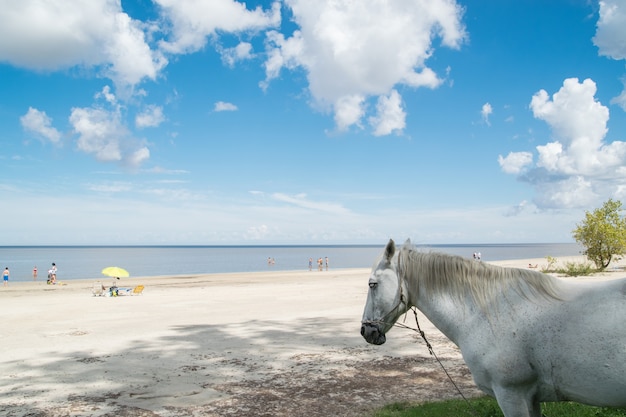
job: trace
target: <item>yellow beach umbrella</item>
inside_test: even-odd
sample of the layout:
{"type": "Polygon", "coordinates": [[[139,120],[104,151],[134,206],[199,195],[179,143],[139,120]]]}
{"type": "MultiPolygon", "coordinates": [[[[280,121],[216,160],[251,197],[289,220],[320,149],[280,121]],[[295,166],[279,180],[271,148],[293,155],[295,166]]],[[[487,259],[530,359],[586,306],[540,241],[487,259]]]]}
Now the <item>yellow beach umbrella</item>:
{"type": "Polygon", "coordinates": [[[104,275],[108,276],[113,277],[129,277],[129,272],[124,269],[119,267],[113,266],[105,268],[101,271],[104,275]]]}

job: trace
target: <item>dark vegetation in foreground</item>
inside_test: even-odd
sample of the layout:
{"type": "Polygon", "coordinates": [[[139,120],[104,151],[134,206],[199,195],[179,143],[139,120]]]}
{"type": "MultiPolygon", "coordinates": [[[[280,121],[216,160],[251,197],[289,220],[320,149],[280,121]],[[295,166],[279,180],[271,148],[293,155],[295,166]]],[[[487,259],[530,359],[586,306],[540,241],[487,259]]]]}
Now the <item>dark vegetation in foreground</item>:
{"type": "MultiPolygon", "coordinates": [[[[495,399],[488,397],[473,398],[467,402],[463,400],[451,400],[439,402],[434,402],[418,405],[406,403],[396,403],[388,405],[373,413],[370,417],[465,417],[504,417],[495,399]]],[[[619,409],[588,406],[576,403],[564,402],[542,404],[542,414],[547,417],[626,417],[626,409],[619,409]]]]}

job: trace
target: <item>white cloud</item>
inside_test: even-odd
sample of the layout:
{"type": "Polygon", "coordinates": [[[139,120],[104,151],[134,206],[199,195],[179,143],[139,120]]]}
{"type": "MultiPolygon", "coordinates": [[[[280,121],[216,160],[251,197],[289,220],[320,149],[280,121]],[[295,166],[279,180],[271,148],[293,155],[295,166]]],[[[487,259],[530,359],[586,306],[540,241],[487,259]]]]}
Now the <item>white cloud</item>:
{"type": "Polygon", "coordinates": [[[533,213],[537,212],[536,205],[532,204],[525,200],[523,200],[518,204],[514,206],[510,207],[508,211],[506,211],[505,216],[517,217],[526,213],[533,213]]]}
{"type": "Polygon", "coordinates": [[[163,108],[161,106],[153,105],[148,105],[141,113],[137,114],[135,120],[135,124],[138,128],[151,127],[156,127],[160,125],[165,119],[163,112],[163,108]]]}
{"type": "Polygon", "coordinates": [[[5,61],[17,66],[32,69],[50,71],[78,66],[97,67],[120,86],[131,86],[141,82],[144,78],[155,79],[160,69],[166,65],[167,61],[160,52],[152,50],[146,42],[141,23],[132,19],[122,11],[120,0],[51,0],[43,2],[36,0],[22,0],[17,2],[5,1],[0,9],[0,61],[5,61]]]}
{"type": "MultiPolygon", "coordinates": [[[[599,2],[600,7],[596,33],[593,39],[594,44],[599,48],[599,54],[617,60],[622,60],[626,59],[626,44],[623,39],[626,39],[626,2],[623,0],[605,0],[599,2]]],[[[620,95],[611,100],[611,104],[617,104],[626,112],[626,81],[625,88],[620,95]]]]}
{"type": "Polygon", "coordinates": [[[120,193],[132,191],[133,188],[131,183],[123,182],[114,182],[116,183],[99,184],[95,184],[87,185],[86,189],[100,193],[120,193]]]}
{"type": "Polygon", "coordinates": [[[545,90],[541,90],[532,97],[530,107],[535,118],[545,121],[551,128],[554,140],[536,147],[538,154],[536,165],[532,168],[532,157],[530,153],[511,153],[505,158],[498,158],[503,171],[514,174],[521,174],[520,178],[533,184],[537,193],[535,201],[540,208],[560,208],[583,207],[599,203],[599,200],[614,196],[622,190],[626,184],[626,173],[623,168],[626,163],[626,142],[618,141],[606,142],[605,137],[608,131],[609,110],[595,99],[596,84],[588,78],[581,83],[577,78],[565,79],[562,87],[550,97],[545,90]]]}
{"type": "Polygon", "coordinates": [[[117,114],[102,109],[88,108],[73,108],[69,119],[75,131],[79,136],[77,143],[78,149],[84,152],[95,155],[98,160],[106,162],[115,161],[120,161],[122,158],[120,147],[120,143],[124,137],[128,134],[125,128],[121,124],[117,114]]]}
{"type": "Polygon", "coordinates": [[[275,193],[270,196],[275,200],[309,210],[334,214],[339,214],[344,215],[349,213],[349,210],[339,204],[327,202],[316,202],[307,199],[305,194],[300,194],[295,196],[291,196],[281,193],[275,193]]]}
{"type": "Polygon", "coordinates": [[[502,170],[506,173],[511,174],[518,174],[522,172],[524,168],[532,164],[533,158],[532,154],[528,152],[510,152],[506,157],[498,156],[498,161],[500,165],[502,170]]]}
{"type": "MultiPolygon", "coordinates": [[[[268,35],[265,87],[270,81],[278,76],[282,68],[291,69],[301,67],[306,70],[310,91],[318,107],[332,109],[339,129],[344,130],[353,125],[359,125],[361,118],[365,116],[363,102],[366,98],[390,95],[395,85],[404,84],[413,87],[438,87],[442,81],[431,68],[426,65],[426,61],[433,53],[432,39],[439,36],[442,45],[457,49],[465,39],[465,31],[461,23],[462,9],[453,1],[445,0],[426,2],[399,3],[373,0],[365,8],[358,2],[323,0],[313,2],[306,0],[287,0],[285,4],[292,9],[295,21],[301,28],[286,40],[283,35],[275,32],[268,35]]],[[[375,128],[385,125],[382,120],[375,124],[375,128]]],[[[398,112],[389,112],[391,118],[397,117],[398,112]]]]}
{"type": "Polygon", "coordinates": [[[207,43],[207,37],[215,36],[218,30],[233,33],[239,32],[256,31],[280,25],[280,2],[273,2],[271,10],[263,10],[260,6],[253,10],[248,10],[245,3],[241,3],[233,0],[214,0],[201,2],[193,0],[154,0],[163,8],[163,13],[172,25],[171,40],[160,42],[160,46],[164,51],[177,54],[192,53],[202,48],[207,43]]]}
{"type": "Polygon", "coordinates": [[[23,128],[38,135],[54,144],[60,144],[61,136],[60,132],[52,126],[52,119],[48,117],[44,111],[40,111],[30,106],[28,112],[19,119],[23,128]]]}
{"type": "Polygon", "coordinates": [[[83,152],[94,155],[100,162],[119,162],[130,167],[136,167],[148,159],[150,155],[149,149],[144,144],[132,137],[130,133],[121,120],[119,108],[112,110],[94,107],[87,108],[73,108],[69,120],[75,132],[78,136],[76,143],[78,149],[83,152]]]}
{"type": "Polygon", "coordinates": [[[221,54],[223,62],[230,67],[232,67],[238,62],[254,58],[253,57],[252,50],[252,45],[248,42],[240,42],[236,47],[232,48],[218,49],[221,54]]]}
{"type": "Polygon", "coordinates": [[[625,78],[622,82],[624,86],[624,90],[622,91],[620,95],[613,98],[610,103],[619,105],[625,112],[626,110],[626,80],[625,78]]]}
{"type": "MultiPolygon", "coordinates": [[[[440,76],[425,64],[434,52],[433,42],[438,38],[439,45],[457,49],[467,36],[461,21],[463,10],[454,0],[437,0],[411,3],[407,6],[380,0],[369,2],[367,8],[350,1],[322,0],[318,1],[288,0],[283,4],[291,9],[295,23],[300,29],[287,36],[272,30],[266,33],[265,80],[259,84],[265,90],[283,69],[293,70],[301,67],[306,73],[313,106],[324,111],[333,111],[338,130],[346,130],[353,126],[361,128],[363,118],[368,117],[375,135],[384,135],[404,130],[406,113],[399,104],[402,100],[396,86],[437,88],[442,82],[440,76]]],[[[280,26],[282,2],[274,1],[269,8],[248,9],[245,2],[230,0],[201,2],[194,0],[154,0],[162,18],[158,23],[135,20],[123,11],[120,0],[24,0],[19,2],[6,2],[0,10],[0,60],[16,66],[48,71],[79,67],[92,70],[114,82],[118,96],[123,98],[146,93],[136,86],[147,79],[156,80],[168,62],[166,54],[193,53],[203,48],[210,38],[226,65],[232,66],[241,61],[253,58],[252,43],[242,40],[235,47],[225,48],[218,42],[222,33],[251,37],[263,31],[280,26]]],[[[162,121],[155,112],[151,115],[144,112],[135,120],[138,127],[154,126],[162,121]]],[[[108,86],[99,94],[113,104],[116,99],[108,86]]]]}
{"type": "Polygon", "coordinates": [[[342,131],[347,130],[350,126],[355,125],[360,126],[360,121],[365,113],[364,106],[365,97],[358,95],[351,96],[344,96],[339,98],[335,104],[335,122],[339,130],[342,131]]]}
{"type": "Polygon", "coordinates": [[[625,156],[623,146],[620,141],[610,145],[603,144],[603,140],[608,130],[607,125],[609,114],[608,109],[595,99],[596,85],[591,79],[586,79],[581,83],[575,78],[565,79],[562,88],[550,98],[545,90],[541,90],[533,96],[530,106],[536,118],[546,121],[551,128],[556,141],[545,146],[538,146],[539,158],[539,165],[544,167],[551,171],[572,175],[580,174],[585,175],[593,175],[605,170],[615,168],[615,163],[619,165],[625,156]]]}
{"type": "Polygon", "coordinates": [[[487,102],[482,106],[481,111],[481,115],[484,122],[489,126],[490,126],[489,116],[493,113],[493,110],[491,105],[487,102]]]}
{"type": "Polygon", "coordinates": [[[600,55],[604,55],[617,60],[626,59],[626,44],[623,39],[626,39],[626,3],[622,0],[605,0],[599,2],[600,7],[596,33],[593,39],[594,44],[599,48],[600,55]]]}
{"type": "Polygon", "coordinates": [[[103,87],[102,91],[95,94],[95,99],[103,98],[108,102],[111,104],[116,104],[117,100],[115,95],[111,92],[111,87],[107,85],[103,87]]]}
{"type": "Polygon", "coordinates": [[[145,78],[155,80],[159,72],[168,62],[159,51],[153,51],[145,41],[143,32],[137,23],[124,13],[117,13],[115,17],[113,31],[110,38],[105,44],[105,53],[110,63],[106,72],[111,72],[110,77],[122,86],[128,85],[133,86],[139,83],[145,78]]]}
{"type": "Polygon", "coordinates": [[[228,102],[219,101],[217,102],[216,102],[214,107],[214,111],[218,112],[227,111],[237,111],[238,107],[237,106],[233,104],[228,102]]]}
{"type": "Polygon", "coordinates": [[[552,182],[545,182],[538,185],[538,194],[536,200],[538,205],[543,208],[559,208],[582,207],[590,207],[598,204],[602,198],[594,189],[595,188],[593,182],[581,176],[572,176],[560,181],[552,182]]]}
{"type": "Polygon", "coordinates": [[[131,151],[125,161],[126,165],[131,167],[135,167],[139,166],[150,158],[150,153],[149,149],[145,146],[141,146],[136,149],[131,151]]]}
{"type": "Polygon", "coordinates": [[[376,136],[388,135],[395,131],[396,132],[401,132],[405,127],[406,114],[402,107],[402,101],[399,93],[394,88],[388,96],[380,96],[376,107],[377,109],[377,115],[370,118],[370,123],[374,128],[373,134],[376,136]]]}
{"type": "Polygon", "coordinates": [[[269,81],[278,77],[282,68],[290,69],[294,69],[307,59],[304,53],[305,44],[301,32],[296,30],[290,38],[286,38],[283,34],[276,31],[269,31],[266,35],[267,58],[264,64],[266,76],[266,80],[260,83],[261,88],[266,89],[269,85],[269,81]]]}

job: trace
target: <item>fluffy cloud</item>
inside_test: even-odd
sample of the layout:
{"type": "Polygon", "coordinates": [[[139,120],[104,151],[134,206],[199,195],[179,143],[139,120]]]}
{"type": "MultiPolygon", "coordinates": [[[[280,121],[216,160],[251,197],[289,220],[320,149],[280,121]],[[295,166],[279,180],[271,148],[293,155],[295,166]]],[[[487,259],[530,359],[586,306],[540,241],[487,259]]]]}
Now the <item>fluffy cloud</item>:
{"type": "Polygon", "coordinates": [[[291,37],[287,38],[281,33],[274,31],[269,31],[266,36],[267,50],[267,58],[264,64],[266,76],[266,80],[259,84],[264,90],[269,86],[269,81],[279,76],[280,72],[282,68],[291,69],[297,68],[302,62],[306,61],[304,40],[301,31],[296,30],[291,37]]]}
{"type": "Polygon", "coordinates": [[[548,181],[537,184],[537,190],[536,205],[542,208],[551,208],[586,207],[597,205],[603,194],[596,192],[597,184],[594,185],[594,181],[581,176],[572,176],[561,180],[552,182],[548,181]]]}
{"type": "MultiPolygon", "coordinates": [[[[73,108],[69,119],[74,131],[78,136],[76,144],[78,149],[83,152],[94,155],[100,162],[118,162],[130,167],[136,167],[148,159],[150,155],[149,149],[142,143],[133,137],[123,123],[119,106],[113,106],[112,110],[101,107],[73,108]]],[[[106,98],[110,102],[116,102],[111,94],[99,95],[106,98]]]]}
{"type": "Polygon", "coordinates": [[[79,136],[77,143],[78,149],[87,153],[94,154],[98,160],[106,162],[113,161],[119,161],[122,159],[120,147],[120,143],[128,133],[120,122],[117,114],[102,109],[88,108],[73,108],[69,119],[75,131],[79,136]]]}
{"type": "Polygon", "coordinates": [[[482,106],[481,111],[481,115],[484,122],[489,126],[490,126],[489,116],[493,113],[493,109],[490,103],[486,103],[482,106]]]}
{"type": "Polygon", "coordinates": [[[498,159],[504,173],[521,174],[520,179],[532,183],[537,191],[536,203],[540,207],[585,207],[601,198],[616,196],[626,186],[626,173],[623,167],[626,163],[626,142],[614,141],[609,143],[605,141],[610,111],[595,98],[597,84],[588,78],[581,83],[577,78],[565,79],[562,87],[550,97],[545,90],[541,90],[532,97],[530,107],[535,118],[545,121],[550,126],[555,140],[536,147],[538,157],[535,165],[532,167],[532,155],[527,152],[510,153],[505,159],[501,155],[498,159]]]}
{"type": "Polygon", "coordinates": [[[624,85],[625,87],[621,94],[620,95],[615,97],[611,100],[611,104],[616,104],[620,106],[625,112],[626,110],[626,81],[624,81],[624,85]]]}
{"type": "Polygon", "coordinates": [[[100,68],[103,74],[113,80],[119,85],[127,86],[136,84],[145,78],[155,79],[159,70],[168,62],[160,52],[151,50],[146,41],[141,22],[133,20],[123,11],[119,0],[51,0],[43,2],[36,0],[24,0],[16,2],[3,2],[0,13],[0,60],[22,67],[39,70],[55,70],[79,66],[100,68]]]}
{"type": "Polygon", "coordinates": [[[252,44],[248,42],[240,42],[236,47],[232,48],[217,49],[221,54],[223,62],[230,67],[232,67],[238,62],[254,58],[253,57],[252,48],[252,44]]]}
{"type": "Polygon", "coordinates": [[[376,136],[388,135],[395,131],[399,132],[403,130],[405,126],[405,122],[406,114],[403,109],[400,95],[394,88],[389,96],[380,96],[377,105],[377,116],[370,118],[370,123],[374,128],[373,134],[376,136]]]}
{"type": "MultiPolygon", "coordinates": [[[[292,9],[295,21],[300,27],[289,39],[276,32],[268,34],[267,43],[266,80],[264,86],[278,76],[282,68],[290,69],[301,67],[306,71],[310,91],[318,107],[332,109],[339,129],[345,129],[353,125],[360,125],[361,118],[365,116],[364,100],[368,97],[395,96],[398,92],[392,93],[394,86],[402,84],[414,87],[436,88],[443,81],[425,63],[433,53],[433,37],[440,37],[442,45],[457,49],[465,38],[465,32],[461,22],[462,10],[454,1],[442,0],[427,2],[399,3],[376,0],[369,2],[366,8],[357,2],[287,0],[286,5],[292,9]]],[[[399,126],[398,111],[389,111],[389,106],[379,105],[377,114],[373,116],[375,133],[390,132],[399,126]],[[382,120],[387,117],[391,119],[388,123],[382,120]]]]}
{"type": "Polygon", "coordinates": [[[163,107],[154,105],[149,105],[140,113],[136,116],[135,120],[135,124],[138,128],[151,127],[157,127],[163,122],[165,118],[163,112],[163,107]]]}
{"type": "Polygon", "coordinates": [[[28,112],[23,116],[20,119],[22,126],[25,130],[32,132],[54,144],[60,144],[61,136],[60,132],[52,126],[52,119],[48,117],[44,111],[40,111],[31,107],[30,106],[28,112]]]}
{"type": "Polygon", "coordinates": [[[599,48],[600,55],[607,56],[617,60],[626,59],[626,43],[622,40],[626,39],[626,3],[622,0],[605,0],[599,2],[600,7],[596,33],[593,39],[594,44],[599,48]]]}
{"type": "Polygon", "coordinates": [[[228,102],[219,101],[215,103],[214,107],[214,111],[218,112],[227,111],[237,111],[238,107],[237,106],[233,104],[228,102]]]}
{"type": "Polygon", "coordinates": [[[335,121],[338,128],[340,131],[346,130],[352,125],[359,125],[361,119],[365,113],[364,108],[365,97],[361,95],[346,95],[337,100],[335,107],[335,121]]]}
{"type": "Polygon", "coordinates": [[[253,10],[247,10],[245,3],[229,0],[216,0],[200,2],[195,0],[154,0],[162,8],[165,18],[171,22],[172,32],[169,40],[160,42],[160,48],[169,53],[181,54],[194,52],[202,48],[206,44],[208,36],[215,36],[218,31],[234,33],[241,32],[259,30],[279,25],[281,20],[279,2],[273,2],[271,10],[266,11],[259,7],[253,10]]]}
{"type": "MultiPolygon", "coordinates": [[[[622,40],[626,39],[626,3],[622,0],[606,0],[599,2],[600,7],[596,33],[593,39],[594,44],[599,48],[599,54],[617,60],[622,60],[626,59],[626,43],[622,40]]],[[[626,80],[625,82],[625,88],[621,94],[611,100],[611,104],[617,104],[626,112],[626,80]]]]}
{"type": "Polygon", "coordinates": [[[498,156],[498,161],[501,168],[505,173],[512,174],[518,174],[522,172],[524,168],[532,164],[533,159],[533,155],[529,152],[510,152],[506,157],[498,156]]]}
{"type": "MultiPolygon", "coordinates": [[[[200,2],[193,0],[154,0],[160,8],[162,22],[144,22],[133,19],[123,11],[120,0],[23,0],[16,2],[4,1],[0,10],[0,61],[17,66],[37,70],[53,71],[76,67],[95,69],[102,75],[114,81],[117,87],[132,92],[132,87],[146,79],[155,80],[168,62],[165,54],[179,54],[195,52],[204,47],[209,37],[217,37],[217,32],[236,33],[261,30],[279,25],[281,20],[279,2],[275,2],[268,11],[258,7],[253,10],[246,9],[245,3],[232,0],[215,0],[207,2],[200,2]],[[151,46],[153,37],[157,41],[151,46]]],[[[224,62],[231,66],[238,61],[252,58],[252,45],[245,41],[233,48],[220,49],[224,62]]]]}
{"type": "Polygon", "coordinates": [[[591,79],[586,79],[581,83],[575,78],[565,80],[561,89],[550,98],[545,90],[541,90],[533,96],[530,106],[536,118],[546,121],[551,128],[556,141],[536,148],[539,154],[538,166],[543,167],[552,172],[557,172],[569,175],[595,175],[606,170],[611,170],[620,165],[624,158],[624,147],[622,141],[607,145],[603,141],[608,130],[606,126],[609,118],[609,110],[595,99],[596,85],[591,79]]]}
{"type": "MultiPolygon", "coordinates": [[[[137,92],[134,87],[144,81],[157,79],[172,55],[192,53],[201,50],[210,39],[227,66],[255,57],[252,43],[242,40],[235,47],[225,48],[218,42],[223,34],[252,37],[266,31],[265,79],[259,84],[265,90],[282,70],[304,69],[313,105],[318,109],[332,112],[338,129],[346,130],[354,126],[361,128],[366,117],[375,135],[399,134],[404,129],[406,116],[397,86],[437,88],[443,78],[425,64],[434,52],[434,41],[445,47],[458,48],[467,36],[461,21],[463,10],[454,0],[400,3],[374,0],[365,8],[358,2],[329,0],[314,1],[298,0],[274,1],[269,8],[248,9],[244,2],[233,0],[216,0],[205,2],[194,0],[153,0],[159,13],[159,21],[138,21],[125,13],[119,0],[25,0],[17,2],[5,2],[0,10],[0,60],[16,66],[39,70],[52,71],[76,67],[86,68],[112,80],[117,88],[116,95],[126,98],[137,92]],[[287,37],[272,29],[280,26],[282,6],[290,9],[297,30],[287,37]]],[[[154,113],[140,113],[135,123],[139,127],[153,126],[165,118],[154,113]]]]}

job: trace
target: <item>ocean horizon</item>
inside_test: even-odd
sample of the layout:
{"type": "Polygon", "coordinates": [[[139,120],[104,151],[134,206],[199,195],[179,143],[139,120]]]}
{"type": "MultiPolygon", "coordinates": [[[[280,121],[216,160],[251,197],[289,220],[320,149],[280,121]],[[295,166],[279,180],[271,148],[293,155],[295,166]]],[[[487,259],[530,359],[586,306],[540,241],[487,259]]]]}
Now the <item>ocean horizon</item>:
{"type": "MultiPolygon", "coordinates": [[[[132,277],[221,273],[254,272],[273,270],[308,270],[309,258],[313,258],[313,270],[317,268],[317,259],[329,257],[329,269],[370,268],[384,250],[384,245],[360,245],[180,245],[128,246],[0,246],[0,268],[8,267],[11,273],[10,282],[33,281],[33,267],[38,269],[38,280],[45,281],[48,270],[53,262],[58,266],[58,280],[89,279],[107,279],[101,273],[102,268],[116,266],[127,269],[132,277]]],[[[417,248],[424,251],[442,252],[472,258],[473,253],[481,253],[482,261],[492,261],[581,255],[583,248],[575,243],[529,243],[522,244],[416,244],[417,248]]]]}

